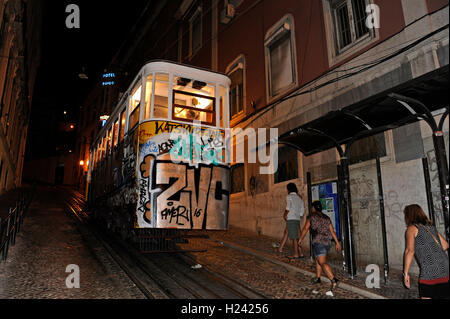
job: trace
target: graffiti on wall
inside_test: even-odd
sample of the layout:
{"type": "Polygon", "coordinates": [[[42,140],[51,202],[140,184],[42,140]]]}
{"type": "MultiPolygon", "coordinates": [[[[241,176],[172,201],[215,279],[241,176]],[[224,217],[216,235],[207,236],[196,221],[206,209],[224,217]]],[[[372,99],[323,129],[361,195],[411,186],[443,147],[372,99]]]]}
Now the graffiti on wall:
{"type": "MultiPolygon", "coordinates": [[[[436,155],[433,144],[432,137],[428,137],[423,139],[424,143],[425,153],[428,160],[429,169],[431,186],[432,198],[435,216],[437,226],[439,231],[444,231],[444,219],[442,207],[441,193],[440,189],[439,178],[439,174],[436,159],[436,155]]],[[[448,132],[444,132],[444,143],[446,146],[447,156],[448,160],[448,154],[449,136],[448,132]]]]}
{"type": "Polygon", "coordinates": [[[223,151],[223,135],[220,129],[203,129],[184,124],[156,121],[151,121],[143,124],[139,132],[139,149],[137,158],[138,164],[136,173],[137,179],[137,210],[136,227],[141,228],[213,229],[227,229],[228,198],[230,191],[229,168],[221,163],[223,151]]]}

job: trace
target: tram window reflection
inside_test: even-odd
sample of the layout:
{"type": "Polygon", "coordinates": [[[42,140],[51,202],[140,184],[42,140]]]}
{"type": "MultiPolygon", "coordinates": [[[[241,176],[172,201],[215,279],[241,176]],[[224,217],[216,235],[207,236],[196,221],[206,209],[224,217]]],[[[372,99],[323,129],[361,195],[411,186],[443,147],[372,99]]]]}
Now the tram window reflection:
{"type": "Polygon", "coordinates": [[[153,118],[161,118],[168,119],[168,106],[169,84],[169,74],[156,74],[155,84],[154,107],[153,118]]]}

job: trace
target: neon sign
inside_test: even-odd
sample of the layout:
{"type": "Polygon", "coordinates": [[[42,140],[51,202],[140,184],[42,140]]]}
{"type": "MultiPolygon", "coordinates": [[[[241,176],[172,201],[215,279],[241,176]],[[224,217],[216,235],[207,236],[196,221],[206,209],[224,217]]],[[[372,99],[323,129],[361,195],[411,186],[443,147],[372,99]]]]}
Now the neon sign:
{"type": "Polygon", "coordinates": [[[115,73],[104,73],[102,78],[106,80],[102,82],[102,86],[111,86],[115,85],[115,81],[111,80],[114,79],[116,77],[115,73]],[[108,80],[110,81],[105,81],[108,80]]]}

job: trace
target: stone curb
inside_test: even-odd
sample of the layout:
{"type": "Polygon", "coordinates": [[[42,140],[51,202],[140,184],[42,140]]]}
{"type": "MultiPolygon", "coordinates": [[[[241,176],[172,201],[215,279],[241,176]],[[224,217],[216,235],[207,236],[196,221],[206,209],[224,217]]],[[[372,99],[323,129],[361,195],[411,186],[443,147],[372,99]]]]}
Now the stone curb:
{"type": "MultiPolygon", "coordinates": [[[[242,246],[238,244],[218,239],[210,238],[210,240],[217,242],[226,246],[240,251],[270,262],[281,266],[293,271],[299,272],[305,275],[314,278],[316,273],[311,272],[289,264],[277,260],[259,251],[254,250],[250,248],[242,246]]],[[[338,287],[344,289],[371,299],[388,299],[387,297],[374,293],[368,291],[348,284],[341,281],[338,287]]],[[[328,278],[322,276],[321,279],[329,282],[328,278]]]]}

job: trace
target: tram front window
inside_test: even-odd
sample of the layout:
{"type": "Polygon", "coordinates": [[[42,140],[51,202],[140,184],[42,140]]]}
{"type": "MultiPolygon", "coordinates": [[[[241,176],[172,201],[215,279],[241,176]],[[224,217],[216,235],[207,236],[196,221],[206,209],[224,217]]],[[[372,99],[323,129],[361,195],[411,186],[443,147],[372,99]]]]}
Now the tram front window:
{"type": "Polygon", "coordinates": [[[215,126],[216,124],[216,120],[215,89],[214,85],[189,79],[178,77],[174,77],[174,97],[173,118],[177,120],[190,122],[199,121],[204,124],[215,126]]]}

